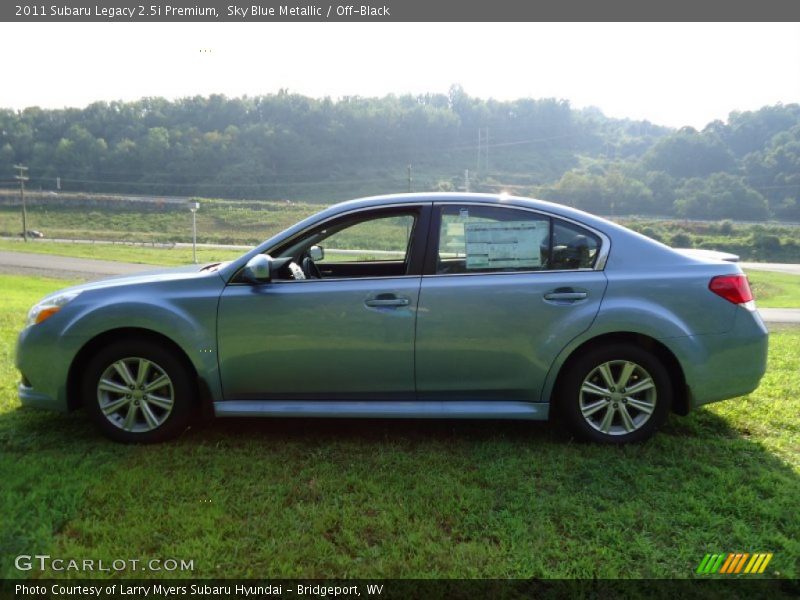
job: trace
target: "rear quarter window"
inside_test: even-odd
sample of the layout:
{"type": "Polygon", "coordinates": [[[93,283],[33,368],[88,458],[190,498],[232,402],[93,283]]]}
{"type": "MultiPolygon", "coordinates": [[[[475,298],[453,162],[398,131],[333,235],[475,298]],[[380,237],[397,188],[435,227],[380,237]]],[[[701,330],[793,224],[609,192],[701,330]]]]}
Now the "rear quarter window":
{"type": "Polygon", "coordinates": [[[555,218],[553,224],[552,257],[550,261],[550,270],[564,270],[588,268],[593,268],[597,261],[601,244],[600,237],[583,227],[555,218]]]}

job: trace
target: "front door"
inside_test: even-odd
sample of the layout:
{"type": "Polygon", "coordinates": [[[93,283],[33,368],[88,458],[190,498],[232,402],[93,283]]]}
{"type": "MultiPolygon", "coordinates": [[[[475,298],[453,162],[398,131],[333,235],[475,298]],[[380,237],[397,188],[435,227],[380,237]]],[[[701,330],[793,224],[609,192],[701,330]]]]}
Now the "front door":
{"type": "Polygon", "coordinates": [[[255,284],[233,281],[222,294],[218,318],[218,344],[223,391],[226,400],[273,399],[410,399],[414,397],[414,336],[421,267],[415,271],[416,238],[424,239],[418,228],[422,208],[414,206],[349,215],[317,227],[273,250],[273,258],[290,258],[289,264],[268,283],[255,284]]]}

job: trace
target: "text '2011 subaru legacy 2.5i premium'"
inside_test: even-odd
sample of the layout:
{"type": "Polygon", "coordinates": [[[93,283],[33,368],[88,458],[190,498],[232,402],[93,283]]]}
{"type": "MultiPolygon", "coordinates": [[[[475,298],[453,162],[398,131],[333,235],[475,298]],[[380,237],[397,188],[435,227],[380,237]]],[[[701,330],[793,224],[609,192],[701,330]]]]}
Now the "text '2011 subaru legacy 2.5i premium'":
{"type": "Polygon", "coordinates": [[[557,204],[507,196],[458,194],[414,194],[368,198],[338,204],[306,219],[231,262],[105,280],[57,291],[32,308],[18,342],[19,396],[24,405],[67,411],[84,407],[103,433],[116,440],[135,443],[165,440],[182,432],[195,414],[254,416],[546,419],[556,413],[579,438],[618,444],[648,438],[672,411],[682,415],[703,404],[747,394],[757,387],[766,366],[767,332],[755,308],[747,279],[737,264],[687,256],[607,220],[557,204]]]}

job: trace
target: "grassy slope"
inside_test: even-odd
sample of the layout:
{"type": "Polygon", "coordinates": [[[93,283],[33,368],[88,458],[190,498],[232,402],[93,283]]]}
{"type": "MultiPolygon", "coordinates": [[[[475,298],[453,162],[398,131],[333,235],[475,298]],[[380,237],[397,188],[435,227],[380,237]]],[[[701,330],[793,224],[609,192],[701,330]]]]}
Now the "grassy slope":
{"type": "MultiPolygon", "coordinates": [[[[49,238],[171,242],[191,242],[191,215],[186,208],[173,205],[133,204],[123,202],[99,201],[94,205],[78,202],[72,204],[55,200],[30,204],[28,211],[28,228],[42,231],[49,238]]],[[[678,246],[729,251],[741,255],[743,260],[755,260],[777,262],[800,262],[797,227],[783,224],[750,224],[718,222],[657,221],[621,217],[619,222],[669,244],[678,233],[689,237],[678,246]]],[[[239,201],[203,199],[197,215],[198,241],[229,244],[255,244],[322,209],[325,205],[300,202],[272,201],[239,201]]],[[[19,207],[0,206],[0,235],[16,235],[21,231],[19,207]]]]}
{"type": "Polygon", "coordinates": [[[689,247],[730,252],[739,255],[743,261],[782,262],[800,263],[800,246],[797,242],[798,238],[798,226],[775,222],[759,224],[742,223],[727,221],[661,221],[634,219],[623,217],[619,219],[621,223],[638,231],[674,247],[689,247]]]}
{"type": "MultiPolygon", "coordinates": [[[[36,205],[28,209],[28,229],[40,230],[49,238],[171,242],[191,242],[192,228],[191,213],[186,209],[121,207],[113,209],[106,205],[91,209],[83,207],[51,207],[36,205]]],[[[303,218],[321,210],[322,206],[302,203],[263,202],[258,204],[203,200],[197,215],[198,241],[218,243],[255,244],[295,223],[303,218]]],[[[0,205],[0,233],[15,235],[21,231],[19,208],[0,205]]]]}
{"type": "Polygon", "coordinates": [[[0,515],[0,575],[14,575],[11,558],[22,552],[75,557],[114,558],[172,557],[195,560],[195,576],[421,577],[690,577],[705,552],[773,551],[768,575],[799,577],[800,533],[797,510],[800,493],[800,442],[797,413],[800,394],[800,330],[789,329],[773,335],[769,372],[757,393],[695,412],[688,418],[672,417],[664,431],[642,447],[606,448],[572,443],[559,429],[546,423],[325,421],[224,421],[191,430],[175,443],[144,447],[119,446],[101,439],[79,413],[67,416],[17,409],[11,349],[26,308],[40,296],[65,282],[6,276],[0,282],[8,293],[0,309],[0,515]]]}

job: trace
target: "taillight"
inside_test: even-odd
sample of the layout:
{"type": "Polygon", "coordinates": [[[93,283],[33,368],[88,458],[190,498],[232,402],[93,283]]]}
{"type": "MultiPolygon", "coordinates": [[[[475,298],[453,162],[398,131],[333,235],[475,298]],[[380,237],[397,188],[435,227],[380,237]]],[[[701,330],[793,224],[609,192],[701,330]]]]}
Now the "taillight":
{"type": "Polygon", "coordinates": [[[746,275],[742,274],[736,274],[734,275],[728,275],[716,276],[712,278],[709,284],[709,289],[716,294],[732,303],[739,305],[743,305],[750,310],[754,310],[755,306],[753,300],[753,296],[746,275]]]}

